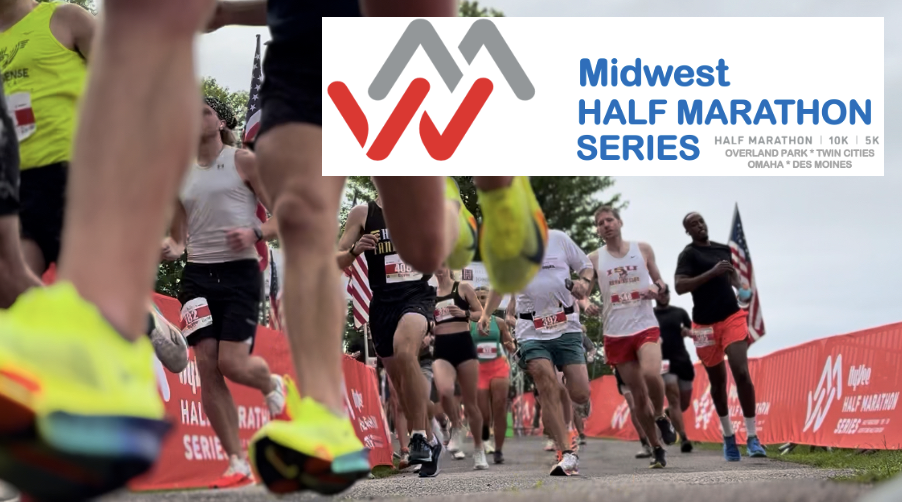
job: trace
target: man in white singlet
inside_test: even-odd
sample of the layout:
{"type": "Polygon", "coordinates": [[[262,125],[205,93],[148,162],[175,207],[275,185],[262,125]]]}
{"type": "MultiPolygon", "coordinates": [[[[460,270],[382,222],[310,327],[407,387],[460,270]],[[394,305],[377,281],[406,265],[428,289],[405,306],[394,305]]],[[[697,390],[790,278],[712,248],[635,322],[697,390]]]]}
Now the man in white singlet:
{"type": "Polygon", "coordinates": [[[666,291],[667,286],[660,277],[652,248],[647,243],[623,241],[621,232],[622,224],[618,210],[609,206],[604,206],[595,213],[596,231],[606,244],[589,255],[597,276],[603,304],[602,308],[605,352],[610,365],[614,366],[632,393],[639,420],[653,448],[652,468],[662,468],[666,466],[665,451],[659,440],[655,426],[660,430],[663,442],[668,445],[675,443],[677,434],[664,412],[664,383],[661,375],[662,361],[659,323],[654,313],[652,300],[657,299],[659,291],[666,291]],[[653,408],[649,408],[649,397],[653,408]]]}
{"type": "Polygon", "coordinates": [[[231,130],[237,123],[230,109],[215,98],[207,97],[203,107],[201,138],[196,161],[184,179],[169,236],[163,241],[163,259],[177,260],[188,246],[188,262],[183,272],[179,293],[183,331],[189,345],[194,347],[201,381],[203,409],[229,458],[229,469],[209,488],[229,488],[251,484],[253,476],[240,442],[238,413],[225,380],[261,390],[272,418],[283,415],[285,406],[285,385],[282,378],[271,374],[268,365],[262,358],[250,355],[254,347],[262,289],[262,278],[255,244],[261,240],[277,237],[276,227],[272,219],[261,227],[255,213],[258,199],[267,207],[270,201],[261,187],[254,156],[250,151],[235,149],[231,130]]]}

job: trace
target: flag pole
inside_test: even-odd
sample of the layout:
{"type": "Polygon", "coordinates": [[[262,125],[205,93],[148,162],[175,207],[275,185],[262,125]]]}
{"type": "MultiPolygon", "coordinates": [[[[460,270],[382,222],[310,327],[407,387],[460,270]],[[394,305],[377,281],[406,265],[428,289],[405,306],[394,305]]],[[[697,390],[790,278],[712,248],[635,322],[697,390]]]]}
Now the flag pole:
{"type": "Polygon", "coordinates": [[[368,347],[369,343],[368,328],[368,322],[363,325],[364,329],[364,353],[365,357],[364,361],[367,366],[369,365],[369,354],[368,347]]]}

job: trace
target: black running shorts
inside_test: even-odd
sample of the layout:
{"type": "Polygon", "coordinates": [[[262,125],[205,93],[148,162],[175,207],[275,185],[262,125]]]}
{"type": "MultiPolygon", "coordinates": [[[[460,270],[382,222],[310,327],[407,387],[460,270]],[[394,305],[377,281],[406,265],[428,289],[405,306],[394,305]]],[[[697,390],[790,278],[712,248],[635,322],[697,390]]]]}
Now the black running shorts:
{"type": "Polygon", "coordinates": [[[461,364],[467,361],[477,359],[477,353],[470,331],[457,333],[437,335],[435,337],[435,346],[433,354],[436,360],[440,359],[446,361],[456,368],[461,364]]]}
{"type": "Polygon", "coordinates": [[[44,166],[22,170],[20,191],[21,205],[20,215],[22,230],[22,238],[34,241],[42,252],[46,267],[58,260],[61,247],[61,241],[64,219],[69,162],[63,162],[44,166]]]}
{"type": "Polygon", "coordinates": [[[20,209],[19,189],[20,179],[20,170],[18,143],[14,125],[8,111],[5,97],[2,92],[2,85],[0,85],[0,131],[0,217],[14,215],[18,213],[20,209]]]}
{"type": "Polygon", "coordinates": [[[401,318],[407,314],[417,314],[423,316],[429,325],[433,324],[435,303],[435,288],[426,282],[412,283],[409,289],[387,301],[381,297],[378,293],[374,293],[370,306],[369,316],[370,326],[377,355],[383,358],[394,356],[394,336],[401,318]]]}
{"type": "Polygon", "coordinates": [[[231,262],[211,264],[188,263],[183,272],[178,298],[182,306],[182,314],[183,322],[188,324],[183,330],[189,346],[193,346],[205,338],[211,338],[222,341],[247,342],[252,352],[259,321],[259,310],[262,299],[263,277],[257,260],[240,260],[231,262]]]}

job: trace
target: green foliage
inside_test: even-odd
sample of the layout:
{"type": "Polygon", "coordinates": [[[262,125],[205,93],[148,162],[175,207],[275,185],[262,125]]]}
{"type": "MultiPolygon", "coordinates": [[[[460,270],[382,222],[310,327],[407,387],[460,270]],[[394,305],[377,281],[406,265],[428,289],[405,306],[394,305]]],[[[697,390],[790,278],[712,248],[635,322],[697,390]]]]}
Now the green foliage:
{"type": "MultiPolygon", "coordinates": [[[[864,454],[856,450],[836,449],[832,451],[814,450],[799,446],[790,453],[778,457],[782,460],[809,465],[821,468],[836,469],[851,469],[851,474],[841,475],[837,480],[871,483],[890,479],[902,473],[902,451],[896,450],[881,450],[877,451],[867,450],[864,454]]],[[[885,449],[888,445],[879,445],[885,449]]]]}
{"type": "Polygon", "coordinates": [[[488,8],[480,7],[478,1],[471,1],[465,0],[460,3],[459,10],[459,15],[462,17],[504,17],[503,12],[492,8],[488,8]]]}
{"type": "Polygon", "coordinates": [[[78,5],[84,8],[93,14],[97,15],[97,9],[94,1],[90,0],[37,0],[38,3],[42,3],[50,1],[62,1],[78,5]]]}

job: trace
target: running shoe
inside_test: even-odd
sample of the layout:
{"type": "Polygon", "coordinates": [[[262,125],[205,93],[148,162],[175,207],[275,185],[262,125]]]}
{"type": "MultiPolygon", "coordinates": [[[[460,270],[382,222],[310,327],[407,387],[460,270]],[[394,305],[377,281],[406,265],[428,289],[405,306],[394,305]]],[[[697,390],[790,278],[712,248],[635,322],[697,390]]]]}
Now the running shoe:
{"type": "Polygon", "coordinates": [[[683,439],[681,442],[681,452],[684,453],[691,453],[693,450],[693,445],[691,441],[687,439],[683,439]]]}
{"type": "Polygon", "coordinates": [[[253,476],[252,471],[248,462],[233,455],[230,459],[230,463],[229,467],[223,475],[217,480],[210,484],[209,489],[223,489],[243,487],[255,483],[253,476]]]}
{"type": "Polygon", "coordinates": [[[736,441],[736,435],[730,436],[724,436],[724,446],[723,451],[725,460],[733,462],[737,462],[741,460],[741,454],[736,441]]]}
{"type": "Polygon", "coordinates": [[[339,416],[309,397],[301,398],[292,380],[283,376],[285,388],[287,413],[291,421],[273,420],[264,425],[252,438],[248,450],[250,461],[257,479],[263,482],[272,493],[281,494],[309,490],[325,495],[333,495],[348,489],[358,480],[368,477],[370,471],[369,452],[358,438],[349,418],[339,416]]]}
{"type": "Polygon", "coordinates": [[[667,445],[671,445],[675,443],[677,439],[677,435],[671,421],[665,416],[656,418],[656,423],[661,434],[662,441],[667,445]]]}
{"type": "Polygon", "coordinates": [[[567,452],[569,453],[564,453],[559,461],[552,469],[550,473],[551,476],[570,476],[579,474],[578,467],[579,462],[576,454],[567,452]]]}
{"type": "Polygon", "coordinates": [[[462,445],[464,442],[463,431],[459,428],[452,428],[451,433],[451,437],[447,446],[448,452],[455,453],[461,450],[462,445]]]}
{"type": "Polygon", "coordinates": [[[587,443],[587,442],[585,434],[580,434],[579,437],[579,444],[580,446],[588,444],[587,443]]]}
{"type": "Polygon", "coordinates": [[[747,453],[749,457],[754,458],[766,458],[767,456],[766,450],[764,449],[756,435],[748,438],[747,443],[747,453]]]}
{"type": "Polygon", "coordinates": [[[480,254],[488,274],[492,289],[500,293],[514,293],[524,288],[533,278],[542,264],[548,239],[547,222],[530,186],[528,177],[515,177],[510,186],[486,192],[477,191],[483,216],[483,221],[480,231],[480,254]]]}
{"type": "Polygon", "coordinates": [[[436,477],[440,471],[440,460],[443,447],[441,442],[436,441],[434,445],[431,446],[431,462],[423,463],[418,473],[419,477],[436,477]]]}
{"type": "MultiPolygon", "coordinates": [[[[286,421],[291,419],[288,413],[286,403],[286,395],[285,384],[283,378],[277,375],[271,375],[271,380],[274,385],[274,390],[265,396],[265,401],[267,405],[270,415],[273,420],[284,420],[286,421]]],[[[288,379],[287,375],[285,378],[288,379]]]]}
{"type": "Polygon", "coordinates": [[[570,450],[575,452],[579,450],[579,435],[574,429],[569,432],[569,438],[570,450]]]}
{"type": "Polygon", "coordinates": [[[94,498],[122,487],[130,480],[148,471],[157,460],[164,437],[172,425],[166,418],[153,366],[154,350],[149,338],[141,337],[133,343],[127,341],[103,318],[97,308],[80,297],[72,283],[60,282],[45,288],[35,288],[23,294],[9,310],[0,311],[0,416],[0,476],[37,500],[66,500],[94,498]]]}
{"type": "Polygon", "coordinates": [[[410,442],[408,447],[409,451],[409,460],[411,464],[420,464],[427,463],[432,461],[432,449],[425,436],[420,433],[415,433],[410,435],[410,442]]]}
{"type": "Polygon", "coordinates": [[[393,453],[393,456],[398,459],[398,470],[403,470],[411,465],[409,458],[409,450],[406,448],[402,448],[401,453],[393,453]]]}
{"type": "Polygon", "coordinates": [[[503,454],[501,450],[495,450],[493,453],[493,460],[495,464],[501,464],[504,462],[504,458],[503,454]]]}
{"type": "Polygon", "coordinates": [[[554,440],[549,438],[546,442],[546,443],[543,449],[549,452],[557,450],[554,440]]]}
{"type": "Polygon", "coordinates": [[[482,450],[477,449],[474,453],[473,457],[474,459],[474,470],[485,470],[489,468],[489,466],[486,460],[486,453],[482,450]]]}
{"type": "Polygon", "coordinates": [[[152,304],[149,315],[149,327],[148,334],[157,357],[166,369],[175,374],[181,373],[188,366],[188,347],[185,338],[177,327],[166,319],[155,304],[152,304]]]}
{"type": "Polygon", "coordinates": [[[665,468],[667,464],[665,456],[666,454],[665,450],[661,446],[653,448],[653,458],[650,464],[650,468],[655,469],[665,468]]]}
{"type": "Polygon", "coordinates": [[[484,446],[484,451],[486,454],[490,454],[494,453],[495,449],[492,443],[492,441],[488,440],[484,440],[483,444],[484,446]]]}
{"type": "Polygon", "coordinates": [[[640,459],[649,458],[653,456],[653,451],[649,443],[643,443],[640,451],[636,453],[635,458],[640,459]]]}
{"type": "Polygon", "coordinates": [[[447,199],[458,204],[459,232],[457,240],[451,254],[447,257],[446,262],[449,269],[458,270],[465,268],[474,258],[478,240],[476,219],[468,210],[461,199],[459,187],[456,182],[452,177],[446,177],[446,190],[445,194],[447,199]]]}

